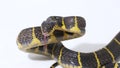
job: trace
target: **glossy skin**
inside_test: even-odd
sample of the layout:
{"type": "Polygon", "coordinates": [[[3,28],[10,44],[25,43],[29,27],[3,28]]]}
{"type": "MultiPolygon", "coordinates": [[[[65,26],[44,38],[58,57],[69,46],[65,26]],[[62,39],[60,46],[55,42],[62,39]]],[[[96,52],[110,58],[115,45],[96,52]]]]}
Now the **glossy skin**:
{"type": "Polygon", "coordinates": [[[119,68],[119,66],[120,64],[116,62],[118,62],[120,58],[120,33],[120,31],[117,36],[115,36],[113,40],[106,46],[103,48],[99,50],[94,52],[88,53],[77,52],[69,49],[65,47],[64,46],[63,44],[59,42],[59,43],[48,44],[47,47],[47,51],[48,49],[47,53],[45,52],[44,47],[44,46],[35,47],[31,49],[25,51],[32,53],[41,54],[49,56],[57,61],[56,62],[53,66],[50,67],[53,68],[57,66],[57,65],[61,65],[64,68],[119,68]]]}
{"type": "Polygon", "coordinates": [[[31,53],[41,54],[45,55],[50,56],[57,61],[57,62],[50,67],[53,68],[57,66],[57,65],[61,65],[64,68],[118,68],[119,66],[119,64],[117,62],[120,57],[120,31],[118,34],[107,46],[97,51],[89,53],[86,53],[76,52],[66,48],[60,41],[74,38],[79,37],[83,35],[84,35],[85,31],[85,20],[81,17],[75,16],[67,17],[51,16],[45,21],[44,22],[41,26],[42,27],[34,27],[25,29],[21,31],[17,39],[17,43],[20,50],[31,53]]]}
{"type": "Polygon", "coordinates": [[[52,17],[48,17],[48,19],[41,24],[41,27],[37,26],[39,27],[35,27],[27,28],[21,31],[19,35],[18,34],[17,43],[19,47],[19,49],[24,50],[39,46],[41,46],[52,43],[56,43],[61,41],[75,38],[83,36],[85,33],[85,28],[86,24],[84,18],[77,16],[64,17],[56,16],[50,16],[52,17]]]}

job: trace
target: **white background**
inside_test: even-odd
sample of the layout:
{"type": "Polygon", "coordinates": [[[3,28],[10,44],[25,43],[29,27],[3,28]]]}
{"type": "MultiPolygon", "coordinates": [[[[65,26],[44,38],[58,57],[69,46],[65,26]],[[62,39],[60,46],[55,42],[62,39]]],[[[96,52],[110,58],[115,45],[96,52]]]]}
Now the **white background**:
{"type": "MultiPolygon", "coordinates": [[[[47,17],[56,15],[57,16],[81,16],[85,18],[86,20],[87,25],[86,28],[86,33],[83,37],[67,41],[63,42],[65,45],[67,47],[73,50],[85,52],[95,51],[96,50],[103,47],[104,46],[120,31],[120,0],[0,0],[0,68],[48,68],[56,61],[48,60],[50,59],[43,56],[42,57],[38,55],[28,54],[21,51],[17,49],[16,40],[17,36],[22,29],[29,27],[36,26],[40,26],[40,25],[47,17]]],[[[62,67],[57,67],[60,68],[62,67]]]]}

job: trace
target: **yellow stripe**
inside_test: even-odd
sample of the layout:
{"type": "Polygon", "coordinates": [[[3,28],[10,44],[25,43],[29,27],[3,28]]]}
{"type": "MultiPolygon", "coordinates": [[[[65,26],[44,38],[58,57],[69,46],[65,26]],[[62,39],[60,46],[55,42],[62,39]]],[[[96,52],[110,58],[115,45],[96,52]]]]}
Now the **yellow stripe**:
{"type": "Polygon", "coordinates": [[[114,38],[115,42],[118,42],[116,43],[120,45],[120,42],[115,38],[115,40],[114,38]]]}
{"type": "Polygon", "coordinates": [[[35,48],[35,52],[34,50],[35,53],[39,53],[39,47],[35,48]]]}
{"type": "Polygon", "coordinates": [[[103,68],[105,68],[105,66],[100,67],[103,68]]]}
{"type": "Polygon", "coordinates": [[[98,57],[96,53],[94,51],[95,58],[97,62],[97,68],[101,67],[100,66],[100,62],[98,57]]]}
{"type": "Polygon", "coordinates": [[[32,31],[32,35],[33,39],[36,38],[35,32],[35,28],[33,26],[32,31]]]}
{"type": "Polygon", "coordinates": [[[64,47],[63,46],[60,50],[60,52],[58,60],[59,63],[62,64],[61,61],[62,51],[64,47]]]}
{"type": "Polygon", "coordinates": [[[65,29],[64,18],[63,16],[62,19],[62,28],[65,29]]]}
{"type": "Polygon", "coordinates": [[[41,45],[40,40],[36,38],[35,32],[35,28],[33,26],[32,31],[32,37],[33,37],[32,41],[29,45],[28,49],[34,47],[38,46],[39,45],[40,46],[41,45]]]}
{"type": "Polygon", "coordinates": [[[115,61],[115,60],[114,56],[110,50],[106,47],[103,49],[106,49],[111,56],[113,61],[114,63],[115,61]]]}
{"type": "Polygon", "coordinates": [[[80,52],[78,52],[78,57],[77,55],[78,59],[78,62],[80,66],[80,68],[82,68],[82,64],[80,56],[80,52]]]}
{"type": "Polygon", "coordinates": [[[18,40],[17,39],[17,44],[19,49],[24,49],[22,45],[20,44],[18,40]]]}
{"type": "Polygon", "coordinates": [[[75,18],[75,26],[77,26],[78,22],[76,15],[74,18],[75,18]]]}
{"type": "Polygon", "coordinates": [[[58,42],[58,41],[55,36],[56,35],[52,35],[51,34],[50,39],[49,38],[47,44],[54,43],[58,42]]]}
{"type": "Polygon", "coordinates": [[[70,31],[76,33],[80,33],[80,29],[78,27],[78,23],[76,15],[74,18],[74,23],[75,23],[74,27],[71,28],[70,31]]]}
{"type": "Polygon", "coordinates": [[[114,68],[118,68],[118,63],[115,63],[115,64],[114,68]]]}
{"type": "Polygon", "coordinates": [[[53,65],[52,68],[55,68],[53,65]]]}
{"type": "Polygon", "coordinates": [[[54,58],[54,53],[53,55],[55,47],[56,46],[55,43],[52,49],[52,56],[50,57],[54,58]]]}

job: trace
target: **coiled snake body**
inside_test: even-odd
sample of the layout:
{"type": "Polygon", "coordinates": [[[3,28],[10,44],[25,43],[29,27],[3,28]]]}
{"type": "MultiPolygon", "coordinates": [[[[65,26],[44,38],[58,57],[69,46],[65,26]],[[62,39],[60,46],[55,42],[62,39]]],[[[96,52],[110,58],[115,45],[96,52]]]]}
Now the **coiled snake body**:
{"type": "Polygon", "coordinates": [[[97,51],[89,53],[76,52],[72,50],[66,48],[60,41],[71,39],[83,36],[85,33],[85,28],[86,24],[84,18],[83,18],[79,16],[59,17],[61,16],[52,16],[48,18],[47,19],[47,20],[42,23],[41,26],[35,27],[27,28],[21,31],[19,35],[18,34],[17,42],[19,49],[26,52],[39,54],[43,54],[51,57],[56,60],[56,64],[55,62],[51,67],[51,68],[55,68],[57,65],[61,65],[64,68],[119,68],[120,64],[118,63],[117,63],[120,58],[120,32],[116,35],[112,41],[105,47],[97,51]]]}

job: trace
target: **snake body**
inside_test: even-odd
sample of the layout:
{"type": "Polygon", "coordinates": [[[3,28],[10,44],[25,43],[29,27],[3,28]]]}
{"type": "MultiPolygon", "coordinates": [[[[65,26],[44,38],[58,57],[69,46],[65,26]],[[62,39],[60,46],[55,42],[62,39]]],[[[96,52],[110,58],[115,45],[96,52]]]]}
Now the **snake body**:
{"type": "Polygon", "coordinates": [[[36,27],[27,28],[21,31],[19,35],[18,34],[17,42],[19,49],[26,52],[39,54],[43,54],[49,56],[54,59],[56,60],[56,64],[55,62],[51,67],[51,68],[55,68],[56,66],[60,65],[64,68],[119,68],[120,64],[116,62],[118,62],[120,58],[120,32],[118,33],[108,45],[103,48],[99,50],[94,52],[88,53],[77,52],[69,49],[65,47],[64,46],[60,41],[62,41],[79,37],[83,36],[85,32],[85,22],[84,18],[83,18],[79,16],[59,17],[61,16],[49,16],[46,21],[45,21],[41,24],[41,28],[40,26],[36,27]]]}

